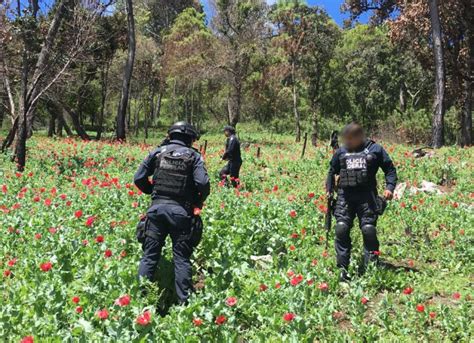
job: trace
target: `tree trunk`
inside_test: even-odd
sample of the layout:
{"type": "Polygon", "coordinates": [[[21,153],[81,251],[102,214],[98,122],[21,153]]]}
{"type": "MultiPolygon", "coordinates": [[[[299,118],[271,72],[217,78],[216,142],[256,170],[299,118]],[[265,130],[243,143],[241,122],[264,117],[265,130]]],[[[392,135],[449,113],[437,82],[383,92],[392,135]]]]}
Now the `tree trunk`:
{"type": "Polygon", "coordinates": [[[2,54],[1,58],[3,62],[4,78],[4,84],[6,92],[8,99],[8,108],[10,113],[11,123],[15,122],[16,114],[15,103],[11,89],[10,82],[8,74],[8,67],[6,63],[6,58],[4,58],[3,53],[3,48],[0,52],[2,52],[2,54]]]}
{"type": "Polygon", "coordinates": [[[74,128],[79,137],[84,140],[90,140],[89,136],[80,123],[79,118],[76,112],[66,104],[64,102],[58,101],[57,104],[60,109],[63,113],[66,112],[70,116],[74,128]]]}
{"type": "Polygon", "coordinates": [[[96,140],[100,140],[102,135],[103,129],[103,125],[107,95],[108,87],[108,80],[109,64],[110,63],[106,62],[101,71],[101,106],[99,114],[99,116],[97,124],[97,129],[96,140]]]}
{"type": "Polygon", "coordinates": [[[318,120],[317,111],[315,110],[313,110],[312,127],[311,142],[314,147],[318,146],[317,145],[317,140],[318,136],[317,132],[318,126],[318,120]]]}
{"type": "Polygon", "coordinates": [[[126,140],[126,130],[125,125],[127,108],[128,106],[130,84],[133,71],[136,45],[135,36],[135,27],[133,11],[133,0],[126,0],[127,19],[128,27],[128,55],[124,70],[124,74],[122,88],[122,92],[117,114],[117,124],[116,135],[118,140],[126,140]]]}
{"type": "Polygon", "coordinates": [[[67,0],[61,0],[58,5],[55,13],[50,25],[49,29],[38,56],[32,78],[28,86],[28,66],[30,62],[28,54],[29,43],[25,40],[23,44],[22,73],[21,89],[20,104],[18,113],[19,119],[18,124],[18,128],[15,140],[15,150],[14,155],[17,162],[17,167],[19,171],[23,171],[26,163],[26,140],[32,131],[32,125],[38,100],[45,90],[42,84],[45,74],[49,70],[48,65],[49,59],[53,45],[63,19],[67,12],[67,0]]]}
{"type": "Polygon", "coordinates": [[[163,91],[160,89],[158,96],[157,102],[155,107],[152,119],[152,127],[156,122],[156,120],[158,120],[160,116],[162,101],[162,95],[163,91]]]}
{"type": "Polygon", "coordinates": [[[301,137],[300,115],[300,113],[299,115],[298,106],[297,86],[296,81],[296,69],[295,62],[293,62],[291,67],[292,81],[293,91],[292,89],[293,97],[293,108],[295,123],[295,141],[300,143],[301,137]]]}
{"type": "Polygon", "coordinates": [[[465,17],[463,18],[463,22],[465,29],[464,33],[466,42],[468,58],[465,68],[466,70],[464,75],[462,89],[463,87],[463,101],[461,113],[461,123],[460,121],[461,133],[460,142],[461,146],[472,146],[472,112],[473,108],[472,103],[473,94],[472,88],[474,76],[474,29],[472,25],[474,18],[474,14],[470,7],[471,2],[465,1],[466,6],[465,17]]]}
{"type": "Polygon", "coordinates": [[[73,136],[73,133],[66,121],[64,117],[63,112],[60,110],[59,110],[55,113],[57,113],[57,119],[58,125],[57,134],[60,136],[62,136],[62,128],[63,130],[63,127],[66,132],[67,136],[73,136]]]}
{"type": "Polygon", "coordinates": [[[432,144],[433,148],[438,148],[444,145],[444,125],[445,103],[445,85],[446,81],[444,61],[444,55],[442,41],[442,36],[438,5],[438,0],[429,0],[429,4],[432,32],[433,45],[435,64],[435,90],[434,109],[432,125],[432,144]]]}
{"type": "Polygon", "coordinates": [[[236,76],[235,82],[228,100],[228,106],[229,124],[234,127],[236,127],[240,120],[242,96],[242,87],[241,80],[236,76]]]}
{"type": "Polygon", "coordinates": [[[49,137],[53,137],[56,133],[56,114],[54,111],[50,113],[50,117],[48,131],[47,136],[49,137]]]}
{"type": "Polygon", "coordinates": [[[472,146],[472,81],[469,79],[465,79],[463,82],[463,103],[461,111],[461,123],[460,121],[461,131],[460,144],[462,147],[467,146],[472,146]]]}

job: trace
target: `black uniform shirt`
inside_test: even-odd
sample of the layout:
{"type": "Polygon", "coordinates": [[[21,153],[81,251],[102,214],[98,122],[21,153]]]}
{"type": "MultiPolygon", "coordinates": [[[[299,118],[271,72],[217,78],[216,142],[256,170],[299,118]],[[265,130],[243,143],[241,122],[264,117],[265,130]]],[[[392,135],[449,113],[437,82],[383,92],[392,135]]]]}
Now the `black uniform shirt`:
{"type": "Polygon", "coordinates": [[[223,159],[235,162],[242,162],[241,155],[240,143],[236,135],[234,134],[227,139],[226,144],[226,148],[225,152],[223,156],[223,159]]]}
{"type": "MultiPolygon", "coordinates": [[[[379,145],[373,141],[367,140],[359,150],[353,152],[361,152],[367,149],[369,153],[375,157],[375,161],[368,166],[369,189],[354,189],[355,192],[366,191],[376,191],[376,175],[380,167],[382,169],[385,175],[386,189],[392,192],[394,191],[397,183],[397,176],[396,169],[391,159],[386,151],[379,145]]],[[[339,174],[341,169],[340,164],[340,157],[349,151],[344,147],[337,149],[330,162],[330,167],[326,183],[326,187],[327,191],[332,192],[334,189],[334,176],[339,174]]]]}
{"type": "MultiPolygon", "coordinates": [[[[201,155],[193,149],[188,147],[182,142],[178,140],[171,140],[167,146],[166,144],[166,149],[173,149],[178,146],[177,152],[179,152],[181,146],[183,150],[190,149],[194,152],[195,156],[193,168],[193,177],[195,185],[199,193],[201,203],[205,201],[210,192],[210,180],[201,155]]],[[[153,175],[155,170],[155,166],[156,156],[161,152],[164,147],[158,147],[151,151],[139,167],[134,177],[134,183],[143,193],[152,194],[153,190],[153,185],[149,182],[149,177],[153,175]]]]}

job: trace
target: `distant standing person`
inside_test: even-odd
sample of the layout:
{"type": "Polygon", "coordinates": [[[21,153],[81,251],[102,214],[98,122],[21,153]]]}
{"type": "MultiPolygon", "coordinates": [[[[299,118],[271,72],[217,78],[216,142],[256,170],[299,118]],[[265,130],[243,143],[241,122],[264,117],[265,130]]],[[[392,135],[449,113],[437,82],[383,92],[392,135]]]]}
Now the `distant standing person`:
{"type": "Polygon", "coordinates": [[[242,163],[240,143],[236,135],[236,131],[234,127],[230,126],[224,126],[224,133],[227,138],[225,149],[225,151],[222,157],[223,160],[228,161],[227,165],[220,171],[220,176],[221,180],[227,180],[228,175],[234,188],[240,184],[239,176],[240,170],[242,163]]]}
{"type": "Polygon", "coordinates": [[[337,266],[341,269],[340,280],[345,281],[349,280],[348,271],[352,246],[351,242],[350,231],[356,216],[358,217],[364,244],[364,270],[370,262],[378,263],[379,247],[376,228],[378,216],[382,214],[385,207],[385,200],[392,200],[397,181],[397,175],[395,167],[387,152],[379,145],[373,141],[366,139],[363,128],[359,124],[351,123],[344,128],[342,134],[343,146],[335,151],[331,161],[326,186],[326,190],[330,196],[334,191],[336,186],[335,175],[339,176],[338,184],[337,197],[334,213],[336,220],[335,235],[335,246],[337,257],[337,266]],[[384,171],[385,177],[385,189],[382,198],[377,196],[377,190],[376,175],[380,167],[384,171]]]}

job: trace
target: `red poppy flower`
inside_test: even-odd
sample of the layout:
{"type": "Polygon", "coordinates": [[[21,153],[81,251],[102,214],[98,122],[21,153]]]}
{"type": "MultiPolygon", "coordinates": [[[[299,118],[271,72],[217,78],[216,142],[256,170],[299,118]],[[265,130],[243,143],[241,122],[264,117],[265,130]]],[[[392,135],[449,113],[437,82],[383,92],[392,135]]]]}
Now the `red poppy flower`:
{"type": "Polygon", "coordinates": [[[109,313],[107,309],[101,309],[103,310],[98,310],[96,313],[97,317],[102,320],[106,320],[109,316],[109,313]]]}
{"type": "Polygon", "coordinates": [[[295,239],[299,238],[299,234],[294,232],[293,232],[290,237],[293,239],[295,239]]]}
{"type": "Polygon", "coordinates": [[[80,298],[77,296],[73,296],[72,298],[72,302],[76,304],[80,302],[80,298]]]}
{"type": "Polygon", "coordinates": [[[287,322],[290,322],[295,319],[296,315],[295,314],[291,312],[288,312],[283,315],[283,320],[287,322]]]}
{"type": "Polygon", "coordinates": [[[201,326],[203,323],[202,319],[198,318],[193,318],[193,325],[197,327],[201,326]]]}
{"type": "Polygon", "coordinates": [[[2,185],[2,193],[6,194],[8,191],[7,186],[6,185],[2,185]]]}
{"type": "Polygon", "coordinates": [[[34,202],[39,202],[40,201],[40,197],[38,196],[34,196],[33,199],[34,202]]]}
{"type": "Polygon", "coordinates": [[[34,339],[33,336],[26,336],[22,338],[21,343],[34,343],[34,339]]]}
{"type": "Polygon", "coordinates": [[[452,298],[457,300],[461,298],[461,294],[459,292],[455,292],[454,294],[453,292],[452,298]]]}
{"type": "Polygon", "coordinates": [[[291,251],[293,251],[297,248],[293,245],[290,245],[289,250],[291,251]]]}
{"type": "Polygon", "coordinates": [[[196,207],[193,209],[193,212],[194,216],[200,216],[200,215],[202,211],[200,208],[196,207]]]}
{"type": "Polygon", "coordinates": [[[102,235],[98,235],[95,240],[97,244],[98,243],[103,243],[104,241],[104,237],[102,235]]]}
{"type": "Polygon", "coordinates": [[[287,276],[290,277],[294,276],[295,273],[291,270],[290,269],[287,273],[287,276]]]}
{"type": "Polygon", "coordinates": [[[308,195],[309,198],[313,198],[315,195],[315,193],[314,192],[310,192],[308,195]]]}
{"type": "Polygon", "coordinates": [[[298,275],[293,277],[290,281],[291,285],[295,286],[302,282],[303,278],[304,277],[300,274],[298,275]]]}
{"type": "Polygon", "coordinates": [[[37,240],[41,239],[42,236],[41,233],[36,233],[34,237],[35,237],[36,241],[37,240]]]}
{"type": "Polygon", "coordinates": [[[380,256],[381,252],[377,250],[378,251],[373,251],[373,254],[377,256],[380,256]]]}
{"type": "Polygon", "coordinates": [[[85,224],[87,227],[91,227],[94,222],[96,218],[95,216],[91,216],[89,217],[88,217],[85,223],[85,224]]]}
{"type": "Polygon", "coordinates": [[[237,303],[237,298],[235,297],[228,297],[226,300],[226,305],[232,307],[236,305],[237,303]]]}
{"type": "Polygon", "coordinates": [[[434,312],[430,312],[429,315],[431,319],[434,319],[436,317],[436,313],[434,312]]]}
{"type": "Polygon", "coordinates": [[[291,218],[295,218],[297,216],[297,212],[294,210],[290,210],[289,214],[291,218]]]}
{"type": "Polygon", "coordinates": [[[108,250],[105,250],[104,255],[106,258],[110,258],[112,255],[113,254],[111,250],[110,249],[106,249],[108,250]]]}
{"type": "Polygon", "coordinates": [[[49,199],[45,199],[44,203],[46,206],[50,206],[52,202],[52,200],[48,198],[49,199]]]}
{"type": "Polygon", "coordinates": [[[49,231],[51,234],[55,234],[57,231],[57,229],[53,227],[51,227],[50,229],[49,227],[49,231]]]}
{"type": "Polygon", "coordinates": [[[215,320],[215,324],[220,325],[224,324],[227,320],[227,319],[224,315],[220,315],[218,316],[217,316],[215,320]]]}
{"type": "Polygon", "coordinates": [[[361,299],[361,303],[364,305],[366,305],[368,303],[368,299],[366,297],[362,297],[361,299]]]}
{"type": "Polygon", "coordinates": [[[410,295],[412,293],[414,289],[412,287],[408,287],[403,290],[403,294],[408,295],[410,295]]]}
{"type": "Polygon", "coordinates": [[[76,218],[78,218],[82,217],[83,213],[82,210],[77,210],[74,214],[76,218]]]}
{"type": "Polygon", "coordinates": [[[151,321],[152,317],[151,312],[147,311],[146,310],[143,314],[139,315],[136,319],[136,323],[141,326],[145,326],[149,324],[151,321]]]}
{"type": "Polygon", "coordinates": [[[124,295],[116,299],[115,304],[122,307],[126,306],[130,304],[131,298],[129,295],[124,295]]]}
{"type": "Polygon", "coordinates": [[[3,275],[5,277],[10,277],[11,275],[11,271],[9,269],[5,269],[7,270],[4,270],[3,275]]]}
{"type": "Polygon", "coordinates": [[[424,312],[425,308],[423,304],[419,304],[416,306],[416,310],[419,312],[424,312]]]}
{"type": "Polygon", "coordinates": [[[83,308],[81,306],[77,306],[75,310],[77,314],[78,313],[79,314],[83,312],[83,308]]]}
{"type": "Polygon", "coordinates": [[[8,261],[8,266],[12,267],[16,264],[17,260],[17,258],[14,258],[8,261]]]}
{"type": "Polygon", "coordinates": [[[259,287],[260,291],[266,291],[268,288],[269,287],[264,284],[261,284],[259,287]]]}
{"type": "Polygon", "coordinates": [[[63,201],[64,200],[68,197],[67,196],[66,194],[60,194],[59,198],[60,197],[63,201]]]}
{"type": "Polygon", "coordinates": [[[325,292],[328,291],[329,287],[327,283],[323,282],[319,284],[318,287],[321,291],[325,292]]]}
{"type": "Polygon", "coordinates": [[[49,262],[45,262],[40,264],[40,268],[43,272],[47,272],[51,270],[53,265],[52,264],[52,263],[48,261],[49,262]]]}
{"type": "Polygon", "coordinates": [[[281,283],[277,282],[275,285],[275,287],[276,289],[280,289],[281,287],[281,283]]]}

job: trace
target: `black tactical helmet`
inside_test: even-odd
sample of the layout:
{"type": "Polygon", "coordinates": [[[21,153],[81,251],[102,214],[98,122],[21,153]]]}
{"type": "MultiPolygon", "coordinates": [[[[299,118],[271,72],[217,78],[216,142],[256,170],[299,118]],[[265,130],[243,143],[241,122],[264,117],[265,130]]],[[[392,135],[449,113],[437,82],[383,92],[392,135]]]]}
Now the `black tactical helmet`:
{"type": "Polygon", "coordinates": [[[223,131],[226,132],[224,131],[229,131],[230,133],[235,134],[236,131],[234,127],[229,125],[227,125],[225,126],[223,131]]]}
{"type": "Polygon", "coordinates": [[[169,128],[168,133],[170,136],[175,133],[182,134],[183,134],[190,137],[194,140],[199,140],[200,136],[198,131],[197,130],[194,126],[184,121],[180,121],[175,123],[169,128]]]}

